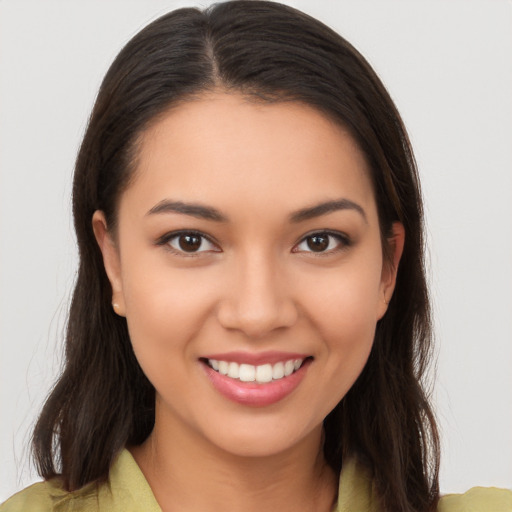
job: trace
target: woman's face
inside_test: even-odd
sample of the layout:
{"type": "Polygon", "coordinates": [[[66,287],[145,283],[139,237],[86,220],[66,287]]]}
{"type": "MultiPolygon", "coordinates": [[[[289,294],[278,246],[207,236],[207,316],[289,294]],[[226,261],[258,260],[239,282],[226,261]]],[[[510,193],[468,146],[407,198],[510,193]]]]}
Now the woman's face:
{"type": "MultiPolygon", "coordinates": [[[[323,419],[345,395],[363,369],[372,345],[376,323],[383,315],[394,285],[394,272],[383,261],[377,210],[367,166],[359,149],[346,132],[312,108],[297,103],[261,104],[234,94],[213,93],[175,108],[144,133],[134,180],[121,197],[116,242],[110,241],[101,212],[95,213],[94,226],[111,283],[117,312],[126,317],[136,358],[157,392],[156,427],[210,443],[233,454],[252,456],[268,455],[285,450],[320,431],[323,419]]],[[[395,260],[399,259],[402,236],[400,226],[395,226],[395,260]]]]}

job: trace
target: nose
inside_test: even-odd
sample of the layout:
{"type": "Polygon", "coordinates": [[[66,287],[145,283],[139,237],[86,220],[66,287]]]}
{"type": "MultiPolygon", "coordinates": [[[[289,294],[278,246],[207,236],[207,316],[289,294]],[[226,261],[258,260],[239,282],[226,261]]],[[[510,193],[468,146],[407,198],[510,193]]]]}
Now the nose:
{"type": "Polygon", "coordinates": [[[263,255],[252,255],[237,264],[227,284],[225,294],[218,307],[218,320],[225,329],[242,331],[246,336],[255,339],[262,338],[276,330],[293,326],[298,319],[298,310],[292,294],[291,286],[284,271],[270,258],[263,255]]]}

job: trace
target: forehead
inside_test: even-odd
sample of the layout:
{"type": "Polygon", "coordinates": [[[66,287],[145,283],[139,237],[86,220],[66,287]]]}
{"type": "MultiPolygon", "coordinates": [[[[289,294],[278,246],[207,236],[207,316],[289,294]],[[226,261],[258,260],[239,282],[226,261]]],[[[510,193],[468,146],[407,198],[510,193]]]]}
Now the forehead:
{"type": "Polygon", "coordinates": [[[275,209],[277,203],[284,208],[295,209],[311,203],[346,196],[373,208],[373,193],[365,158],[355,142],[348,132],[312,107],[296,102],[264,103],[252,101],[238,94],[212,93],[174,107],[162,116],[145,131],[141,140],[135,177],[125,195],[136,196],[149,207],[167,197],[211,203],[227,208],[238,201],[246,206],[275,209]]]}

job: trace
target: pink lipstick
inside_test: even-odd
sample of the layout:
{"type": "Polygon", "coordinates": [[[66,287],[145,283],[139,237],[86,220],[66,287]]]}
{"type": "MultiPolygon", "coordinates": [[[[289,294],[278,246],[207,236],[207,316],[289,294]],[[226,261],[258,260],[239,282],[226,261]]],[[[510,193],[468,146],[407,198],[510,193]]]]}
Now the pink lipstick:
{"type": "Polygon", "coordinates": [[[304,377],[312,360],[310,356],[298,353],[270,352],[255,354],[240,352],[232,352],[220,354],[211,354],[201,360],[206,375],[214,387],[218,391],[225,397],[233,401],[247,406],[262,407],[276,403],[288,396],[297,388],[304,377]]]}

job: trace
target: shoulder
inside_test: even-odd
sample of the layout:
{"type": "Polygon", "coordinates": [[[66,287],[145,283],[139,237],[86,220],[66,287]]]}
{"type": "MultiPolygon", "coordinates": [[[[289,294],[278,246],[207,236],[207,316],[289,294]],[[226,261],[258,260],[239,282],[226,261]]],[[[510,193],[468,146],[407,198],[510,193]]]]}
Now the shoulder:
{"type": "Polygon", "coordinates": [[[441,497],[438,507],[438,512],[512,512],[512,490],[493,488],[475,487],[463,494],[449,494],[441,497]]]}
{"type": "Polygon", "coordinates": [[[0,512],[93,512],[97,511],[122,512],[131,512],[143,510],[145,512],[161,512],[149,486],[139,468],[129,452],[125,448],[111,467],[108,481],[104,483],[92,483],[70,493],[64,489],[59,478],[35,484],[14,495],[0,506],[0,512]]]}
{"type": "MultiPolygon", "coordinates": [[[[337,507],[335,512],[376,512],[380,510],[378,497],[370,471],[354,457],[345,462],[341,472],[337,507]]],[[[475,487],[463,494],[449,494],[441,497],[438,505],[437,512],[512,512],[512,490],[493,488],[475,487]]]]}
{"type": "Polygon", "coordinates": [[[110,490],[108,485],[89,484],[74,492],[69,492],[63,489],[60,478],[55,478],[51,480],[37,483],[30,486],[14,495],[0,506],[0,512],[79,512],[86,511],[91,512],[99,510],[100,506],[110,504],[110,490]]]}
{"type": "Polygon", "coordinates": [[[54,511],[54,495],[62,492],[57,480],[52,481],[40,482],[32,485],[14,495],[5,502],[0,505],[0,512],[19,512],[23,511],[40,512],[54,511]]]}

